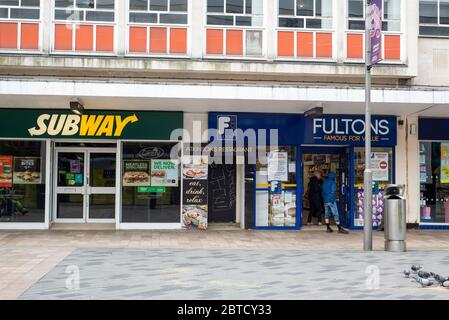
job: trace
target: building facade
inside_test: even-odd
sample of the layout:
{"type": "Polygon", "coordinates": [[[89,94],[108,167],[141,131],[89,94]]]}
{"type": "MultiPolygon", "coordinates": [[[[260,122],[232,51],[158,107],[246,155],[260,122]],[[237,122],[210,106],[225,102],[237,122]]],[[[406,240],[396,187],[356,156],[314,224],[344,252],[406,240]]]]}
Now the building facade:
{"type": "Polygon", "coordinates": [[[46,229],[57,223],[109,223],[120,229],[181,228],[188,225],[206,229],[208,223],[234,223],[242,228],[299,230],[307,221],[309,205],[305,196],[309,177],[315,170],[336,171],[342,221],[354,230],[363,226],[363,131],[369,126],[373,133],[373,161],[376,165],[373,220],[376,228],[381,222],[383,214],[383,187],[389,183],[405,183],[407,196],[407,222],[426,228],[449,228],[449,135],[446,131],[449,120],[449,2],[441,0],[383,0],[382,62],[373,69],[373,120],[370,126],[364,124],[364,0],[0,0],[0,172],[1,206],[0,229],[46,229]],[[193,143],[205,148],[211,137],[200,133],[208,129],[222,130],[224,126],[231,129],[278,130],[278,146],[267,145],[256,162],[250,163],[248,154],[232,149],[233,164],[208,163],[184,164],[180,161],[193,143]],[[323,106],[324,115],[308,118],[306,111],[323,106]],[[283,169],[274,173],[269,164],[275,163],[283,169]]]}

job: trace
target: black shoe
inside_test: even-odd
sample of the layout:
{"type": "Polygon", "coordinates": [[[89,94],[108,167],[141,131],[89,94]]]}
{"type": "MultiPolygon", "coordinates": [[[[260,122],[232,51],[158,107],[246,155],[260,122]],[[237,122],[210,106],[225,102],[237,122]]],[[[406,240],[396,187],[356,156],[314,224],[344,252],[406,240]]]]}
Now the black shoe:
{"type": "Polygon", "coordinates": [[[349,232],[343,228],[341,226],[338,231],[338,233],[344,234],[348,234],[349,232]]]}
{"type": "Polygon", "coordinates": [[[333,231],[333,229],[329,226],[327,226],[327,228],[326,232],[328,233],[332,233],[333,231]]]}

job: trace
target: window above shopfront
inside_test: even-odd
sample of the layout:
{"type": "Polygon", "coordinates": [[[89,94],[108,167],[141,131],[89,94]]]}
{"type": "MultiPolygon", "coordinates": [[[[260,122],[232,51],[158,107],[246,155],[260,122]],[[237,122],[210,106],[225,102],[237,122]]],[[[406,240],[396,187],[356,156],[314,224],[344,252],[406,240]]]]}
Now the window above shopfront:
{"type": "Polygon", "coordinates": [[[317,29],[333,29],[333,0],[279,0],[278,13],[279,14],[278,21],[278,26],[281,28],[294,28],[317,29]]]}
{"type": "Polygon", "coordinates": [[[262,57],[263,53],[264,0],[207,0],[206,17],[206,43],[205,54],[209,55],[226,57],[230,56],[235,57],[243,56],[262,57]]]}
{"type": "MultiPolygon", "coordinates": [[[[400,32],[401,30],[401,0],[383,0],[383,31],[400,32]]],[[[348,9],[347,12],[347,18],[348,22],[347,27],[348,30],[358,30],[365,31],[365,9],[364,0],[347,0],[348,9]]]]}
{"type": "Polygon", "coordinates": [[[423,36],[442,36],[449,37],[449,0],[420,0],[419,5],[419,24],[420,22],[419,34],[423,36]]]}
{"type": "Polygon", "coordinates": [[[13,50],[28,50],[35,51],[39,49],[40,33],[40,0],[0,0],[0,49],[13,50]]]}
{"type": "Polygon", "coordinates": [[[185,56],[188,51],[188,29],[189,17],[188,13],[189,9],[189,0],[129,0],[128,27],[128,52],[132,54],[149,55],[178,55],[185,56]]]}

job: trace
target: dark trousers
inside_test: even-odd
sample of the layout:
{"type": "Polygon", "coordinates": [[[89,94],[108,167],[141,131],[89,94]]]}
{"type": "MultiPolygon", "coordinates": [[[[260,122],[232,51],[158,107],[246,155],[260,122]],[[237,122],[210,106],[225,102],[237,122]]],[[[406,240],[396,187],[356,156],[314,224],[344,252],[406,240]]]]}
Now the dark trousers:
{"type": "Polygon", "coordinates": [[[317,217],[318,221],[321,222],[322,218],[322,210],[321,199],[317,198],[310,198],[309,202],[310,208],[308,218],[308,223],[311,223],[312,221],[312,217],[317,217]]]}

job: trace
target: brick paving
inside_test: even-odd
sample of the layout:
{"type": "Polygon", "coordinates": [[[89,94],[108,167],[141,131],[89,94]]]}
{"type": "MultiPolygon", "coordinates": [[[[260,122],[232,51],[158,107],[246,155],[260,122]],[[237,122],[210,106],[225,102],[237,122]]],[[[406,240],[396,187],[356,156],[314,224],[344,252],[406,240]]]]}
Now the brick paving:
{"type": "MultiPolygon", "coordinates": [[[[154,250],[169,249],[183,249],[182,252],[201,252],[205,250],[234,249],[262,252],[285,250],[294,250],[298,252],[338,251],[343,252],[361,252],[363,232],[352,232],[348,235],[328,234],[321,231],[282,232],[270,231],[224,231],[212,230],[204,232],[179,231],[51,231],[0,231],[0,299],[15,299],[19,297],[52,270],[56,270],[65,263],[64,260],[77,250],[97,250],[108,249],[135,250],[141,249],[150,252],[154,250]]],[[[422,252],[429,251],[441,251],[444,255],[449,254],[449,231],[426,231],[410,230],[408,234],[408,247],[410,251],[422,252]]],[[[374,248],[379,251],[383,249],[383,233],[374,232],[374,248]]]]}

